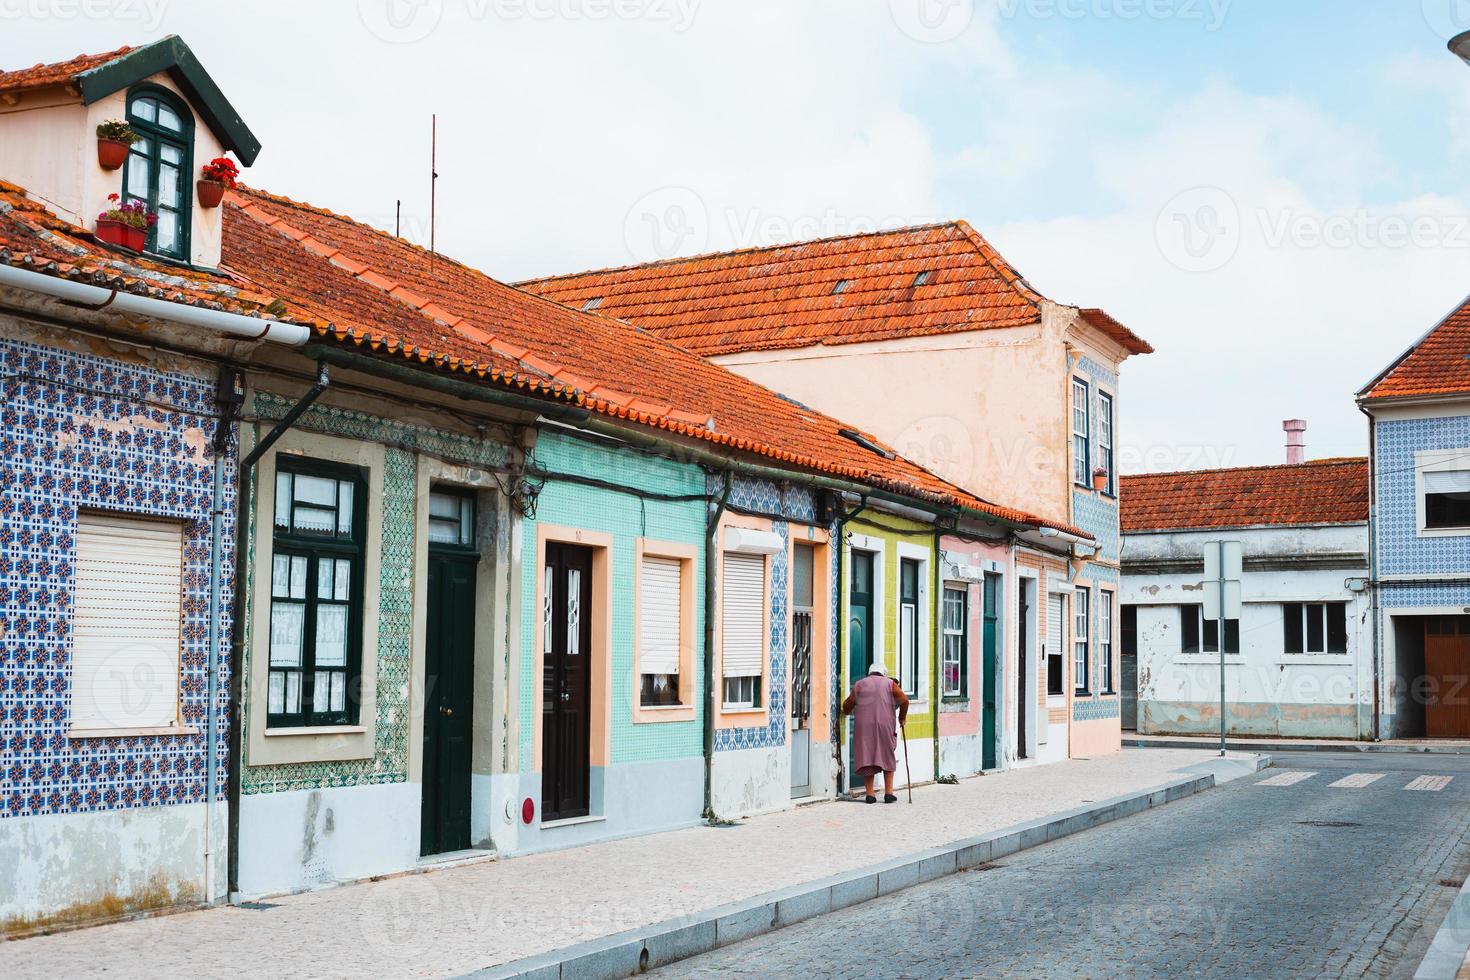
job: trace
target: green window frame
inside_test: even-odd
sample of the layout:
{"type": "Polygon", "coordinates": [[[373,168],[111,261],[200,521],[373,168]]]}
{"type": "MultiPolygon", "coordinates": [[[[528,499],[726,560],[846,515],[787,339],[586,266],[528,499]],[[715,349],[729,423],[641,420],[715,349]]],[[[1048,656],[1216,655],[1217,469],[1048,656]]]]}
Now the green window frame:
{"type": "Polygon", "coordinates": [[[367,487],[364,471],[357,467],[283,456],[277,462],[270,589],[270,627],[266,645],[268,668],[266,699],[267,728],[356,725],[360,701],[364,551],[367,487]]]}
{"type": "Polygon", "coordinates": [[[135,86],[127,95],[127,123],[141,138],[130,148],[123,172],[121,196],[124,202],[142,201],[149,210],[157,213],[158,221],[148,234],[145,251],[186,262],[190,259],[194,125],[192,113],[179,97],[165,88],[152,84],[135,86]]]}
{"type": "Polygon", "coordinates": [[[1078,486],[1091,487],[1090,457],[1091,453],[1091,421],[1090,388],[1086,380],[1076,376],[1072,377],[1072,467],[1074,472],[1073,479],[1078,486]]]}

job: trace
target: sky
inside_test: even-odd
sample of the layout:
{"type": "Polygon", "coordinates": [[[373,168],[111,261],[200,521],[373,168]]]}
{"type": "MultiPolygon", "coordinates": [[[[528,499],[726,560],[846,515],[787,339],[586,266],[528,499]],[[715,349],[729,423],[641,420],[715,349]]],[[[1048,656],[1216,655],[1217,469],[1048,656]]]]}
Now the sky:
{"type": "Polygon", "coordinates": [[[0,67],[16,68],[178,33],[192,48],[265,147],[246,181],[393,230],[400,200],[404,236],[428,243],[431,115],[438,114],[436,247],[503,280],[938,220],[968,219],[1049,299],[1107,310],[1157,348],[1124,364],[1119,409],[1119,462],[1124,472],[1283,462],[1283,419],[1306,418],[1310,457],[1365,454],[1367,428],[1353,394],[1470,292],[1470,68],[1446,51],[1446,39],[1470,27],[1468,0],[720,0],[73,0],[0,0],[0,67]]]}

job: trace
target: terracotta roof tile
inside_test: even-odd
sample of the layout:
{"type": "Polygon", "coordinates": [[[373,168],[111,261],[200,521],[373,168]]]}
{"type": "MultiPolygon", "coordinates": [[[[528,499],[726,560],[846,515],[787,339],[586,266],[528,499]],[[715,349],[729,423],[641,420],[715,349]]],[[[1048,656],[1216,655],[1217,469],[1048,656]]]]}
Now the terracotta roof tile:
{"type": "Polygon", "coordinates": [[[28,68],[0,71],[0,91],[11,92],[69,83],[82,73],[98,68],[127,54],[136,49],[125,46],[113,51],[98,54],[80,55],[65,61],[48,64],[39,64],[28,68]]]}
{"type": "Polygon", "coordinates": [[[1463,302],[1358,394],[1365,399],[1416,397],[1470,393],[1470,297],[1463,302]]]}
{"type": "Polygon", "coordinates": [[[852,343],[1020,326],[1039,322],[1042,298],[968,222],[957,221],[787,245],[750,249],[528,281],[519,286],[577,309],[596,299],[595,313],[632,322],[705,357],[741,351],[852,343]]]}
{"type": "Polygon", "coordinates": [[[1295,464],[1122,476],[1120,480],[1121,525],[1124,532],[1242,527],[1359,523],[1368,520],[1368,463],[1366,458],[1340,458],[1295,464]]]}
{"type": "Polygon", "coordinates": [[[842,424],[817,412],[800,410],[771,391],[626,323],[573,310],[505,285],[470,267],[329,211],[243,187],[227,199],[223,260],[230,270],[292,298],[300,296],[341,318],[361,319],[411,350],[451,352],[469,358],[490,348],[468,335],[470,330],[494,336],[501,352],[524,347],[517,364],[536,373],[567,380],[579,402],[596,412],[780,460],[801,468],[833,475],[942,505],[955,504],[1018,523],[1043,524],[1076,531],[1064,524],[979,500],[902,458],[885,459],[839,434],[842,424]],[[396,288],[427,298],[438,309],[464,321],[459,330],[448,329],[432,317],[387,295],[396,288]],[[310,254],[296,243],[306,236],[340,251],[331,262],[310,254]]]}

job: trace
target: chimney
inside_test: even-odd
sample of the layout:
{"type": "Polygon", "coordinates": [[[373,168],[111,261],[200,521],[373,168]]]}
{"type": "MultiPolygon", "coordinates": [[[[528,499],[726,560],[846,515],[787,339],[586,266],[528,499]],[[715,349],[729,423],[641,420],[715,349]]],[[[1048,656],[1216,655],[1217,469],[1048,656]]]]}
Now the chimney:
{"type": "Polygon", "coordinates": [[[1296,419],[1291,419],[1283,421],[1283,428],[1287,434],[1286,439],[1286,460],[1288,464],[1299,464],[1305,462],[1305,448],[1304,435],[1307,424],[1304,420],[1296,419]]]}

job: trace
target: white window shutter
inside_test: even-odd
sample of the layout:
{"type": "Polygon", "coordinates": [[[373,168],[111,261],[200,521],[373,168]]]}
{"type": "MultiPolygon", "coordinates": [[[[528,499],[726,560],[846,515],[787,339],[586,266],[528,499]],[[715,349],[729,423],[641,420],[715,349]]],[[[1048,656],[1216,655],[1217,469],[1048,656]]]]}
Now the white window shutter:
{"type": "Polygon", "coordinates": [[[642,674],[675,674],[679,673],[681,604],[681,561],[674,559],[646,556],[642,560],[639,600],[639,624],[638,643],[639,669],[642,674]]]}
{"type": "Polygon", "coordinates": [[[1053,593],[1048,604],[1047,637],[1046,645],[1049,653],[1054,654],[1065,654],[1065,630],[1064,597],[1053,593]]]}
{"type": "Polygon", "coordinates": [[[1464,470],[1455,470],[1451,471],[1428,471],[1423,473],[1423,482],[1425,493],[1463,493],[1470,492],[1470,471],[1464,470]]]}
{"type": "Polygon", "coordinates": [[[183,527],[178,523],[87,513],[78,515],[75,584],[70,728],[74,730],[169,727],[178,722],[183,527]]]}
{"type": "Polygon", "coordinates": [[[762,640],[764,601],[764,558],[760,555],[726,552],[723,556],[722,597],[722,664],[724,678],[759,676],[763,673],[764,647],[762,640]]]}

